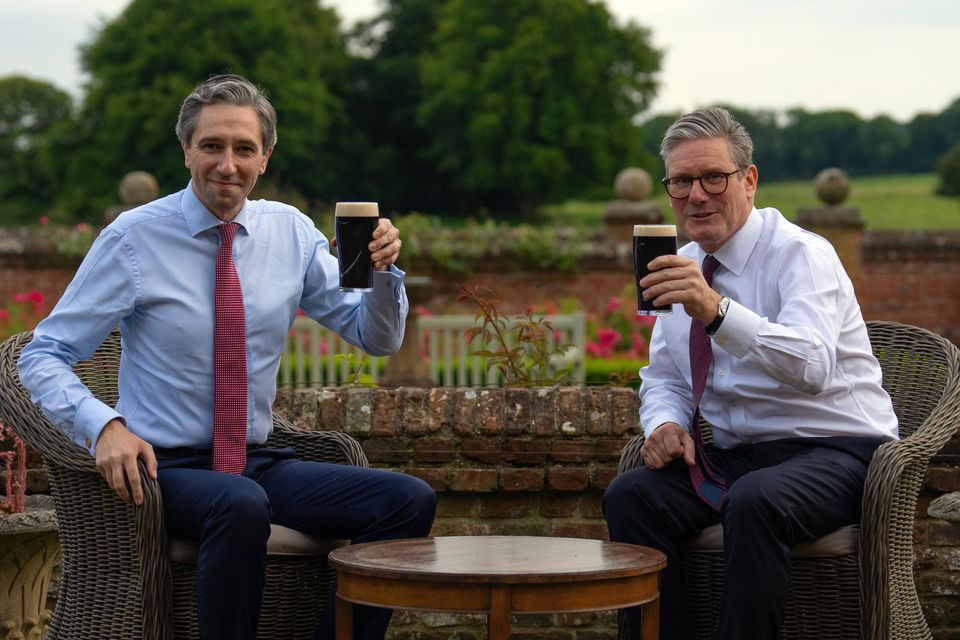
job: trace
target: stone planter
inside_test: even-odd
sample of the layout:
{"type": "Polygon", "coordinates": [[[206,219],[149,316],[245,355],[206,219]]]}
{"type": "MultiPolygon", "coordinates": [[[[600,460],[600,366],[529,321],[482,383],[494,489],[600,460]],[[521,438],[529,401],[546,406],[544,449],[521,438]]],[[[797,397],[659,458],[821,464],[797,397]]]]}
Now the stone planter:
{"type": "Polygon", "coordinates": [[[24,513],[0,515],[0,640],[40,640],[45,632],[53,613],[47,607],[48,588],[52,571],[59,555],[60,546],[56,515],[51,504],[34,499],[48,496],[33,496],[28,498],[24,513]]]}

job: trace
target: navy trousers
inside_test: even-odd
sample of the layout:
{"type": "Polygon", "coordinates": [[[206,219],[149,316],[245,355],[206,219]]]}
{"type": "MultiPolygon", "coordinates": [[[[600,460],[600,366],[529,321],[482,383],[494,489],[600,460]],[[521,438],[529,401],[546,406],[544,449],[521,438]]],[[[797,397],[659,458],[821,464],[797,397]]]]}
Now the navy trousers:
{"type": "MultiPolygon", "coordinates": [[[[267,540],[271,522],[319,537],[350,540],[355,543],[428,536],[436,511],[436,494],[426,483],[412,476],[387,471],[344,465],[298,460],[293,449],[251,449],[242,476],[210,471],[210,454],[159,459],[158,479],[163,498],[167,528],[171,536],[200,542],[196,583],[197,605],[200,634],[203,639],[254,640],[263,592],[267,540]]],[[[354,637],[366,640],[383,639],[392,611],[388,609],[355,606],[354,637]]],[[[316,639],[332,640],[334,636],[334,608],[331,596],[315,634],[316,639]]]]}
{"type": "MultiPolygon", "coordinates": [[[[790,586],[790,549],[797,544],[816,539],[840,527],[858,522],[866,470],[880,439],[852,437],[788,438],[723,450],[707,446],[710,461],[727,482],[730,492],[719,514],[699,498],[693,490],[686,464],[679,458],[661,470],[641,466],[616,477],[603,497],[603,510],[611,540],[643,545],[663,550],[668,564],[661,574],[660,640],[691,640],[695,637],[684,587],[679,546],[683,540],[718,522],[723,523],[725,568],[718,637],[723,640],[773,640],[779,637],[790,586]]],[[[639,607],[626,611],[625,621],[629,638],[639,638],[639,607]]]]}

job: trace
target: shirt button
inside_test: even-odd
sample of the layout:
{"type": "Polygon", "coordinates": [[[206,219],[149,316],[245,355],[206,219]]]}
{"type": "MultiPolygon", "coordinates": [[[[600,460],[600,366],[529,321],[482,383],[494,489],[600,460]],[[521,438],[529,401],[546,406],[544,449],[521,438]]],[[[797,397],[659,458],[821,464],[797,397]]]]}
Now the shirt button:
{"type": "Polygon", "coordinates": [[[88,450],[91,446],[91,441],[88,437],[86,440],[85,438],[85,445],[88,450]]]}
{"type": "Polygon", "coordinates": [[[718,371],[718,375],[723,376],[725,376],[725,370],[722,370],[722,369],[718,371]]]}

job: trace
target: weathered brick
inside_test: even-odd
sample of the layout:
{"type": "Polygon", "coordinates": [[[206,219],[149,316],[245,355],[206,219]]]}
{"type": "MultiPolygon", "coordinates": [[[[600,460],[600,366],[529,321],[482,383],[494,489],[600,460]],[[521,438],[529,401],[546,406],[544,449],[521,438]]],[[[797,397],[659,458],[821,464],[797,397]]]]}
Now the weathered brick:
{"type": "Polygon", "coordinates": [[[581,496],[577,494],[563,493],[557,494],[548,494],[543,497],[540,504],[539,515],[544,518],[560,518],[577,517],[580,511],[581,500],[581,496]]]}
{"type": "Polygon", "coordinates": [[[560,537],[575,537],[588,539],[603,540],[609,539],[606,524],[601,522],[561,522],[559,521],[554,524],[554,530],[553,535],[560,537]]]}
{"type": "Polygon", "coordinates": [[[501,444],[498,439],[480,438],[469,438],[462,441],[461,446],[461,450],[463,458],[481,463],[494,465],[501,463],[501,444]]]}
{"type": "Polygon", "coordinates": [[[478,435],[481,421],[479,403],[480,391],[473,389],[455,389],[454,393],[456,400],[454,412],[453,429],[456,434],[463,437],[478,435]]]}
{"type": "Polygon", "coordinates": [[[362,447],[368,459],[372,466],[378,466],[389,465],[396,466],[409,461],[409,453],[402,443],[396,439],[366,439],[362,441],[362,447]]]}
{"type": "Polygon", "coordinates": [[[485,435],[491,436],[501,434],[504,427],[504,393],[502,389],[481,390],[478,400],[478,405],[480,421],[480,432],[485,435]]]}
{"type": "Polygon", "coordinates": [[[960,526],[936,519],[930,519],[927,528],[927,532],[926,539],[928,544],[932,546],[960,546],[960,526]]]}
{"type": "Polygon", "coordinates": [[[534,492],[541,491],[544,486],[544,471],[540,469],[502,469],[500,472],[500,488],[509,492],[518,492],[529,491],[534,492]]]}
{"type": "Polygon", "coordinates": [[[428,399],[428,409],[430,430],[435,432],[449,426],[453,423],[454,410],[456,402],[456,397],[453,391],[448,388],[434,388],[429,390],[428,399]]]}
{"type": "Polygon", "coordinates": [[[509,436],[516,436],[528,434],[533,432],[534,398],[530,389],[504,389],[504,421],[505,433],[509,436]]]}
{"type": "Polygon", "coordinates": [[[609,435],[611,431],[611,415],[610,396],[608,388],[588,388],[585,400],[585,427],[587,433],[597,436],[609,435]]]}
{"type": "Polygon", "coordinates": [[[294,407],[294,424],[304,429],[313,431],[317,429],[318,419],[318,400],[317,395],[313,389],[297,389],[294,393],[293,397],[294,407]]]}
{"type": "Polygon", "coordinates": [[[589,481],[589,470],[585,468],[554,468],[549,469],[547,477],[549,487],[558,491],[581,491],[588,487],[589,481]]]}
{"type": "Polygon", "coordinates": [[[291,413],[293,389],[286,387],[278,387],[276,393],[272,409],[278,416],[289,421],[293,420],[292,419],[291,413]]]}
{"type": "Polygon", "coordinates": [[[931,490],[938,492],[944,493],[956,491],[960,491],[960,468],[954,467],[932,466],[928,468],[924,485],[931,490]]]}
{"type": "Polygon", "coordinates": [[[411,436],[420,436],[431,432],[431,423],[428,408],[429,391],[427,389],[412,387],[405,387],[399,390],[400,414],[401,431],[405,434],[411,436]]]}
{"type": "Polygon", "coordinates": [[[492,494],[485,494],[479,501],[479,509],[478,516],[482,518],[512,519],[519,518],[524,518],[529,514],[535,511],[531,504],[536,500],[536,496],[520,494],[508,494],[499,492],[492,494]]]}
{"type": "Polygon", "coordinates": [[[557,420],[559,433],[570,436],[585,433],[584,414],[584,389],[580,387],[560,387],[557,391],[557,420]]]}
{"type": "Polygon", "coordinates": [[[498,472],[496,469],[453,469],[450,476],[449,485],[450,490],[464,492],[487,492],[497,490],[498,472]]]}
{"type": "Polygon", "coordinates": [[[436,492],[442,492],[446,490],[448,486],[447,478],[448,470],[445,468],[432,468],[414,467],[405,469],[405,473],[419,478],[423,480],[436,492]]]}
{"type": "Polygon", "coordinates": [[[555,440],[551,442],[551,448],[550,457],[553,462],[559,464],[565,464],[589,462],[594,458],[595,444],[591,441],[579,440],[555,440]]]}
{"type": "Polygon", "coordinates": [[[591,485],[596,488],[603,490],[610,484],[617,475],[617,469],[614,467],[598,467],[593,470],[593,474],[591,480],[591,485]]]}
{"type": "Polygon", "coordinates": [[[381,437],[389,437],[397,435],[400,424],[399,417],[400,417],[398,397],[394,389],[373,389],[372,397],[371,435],[381,437]]]}
{"type": "Polygon", "coordinates": [[[456,458],[456,443],[453,438],[426,438],[413,440],[412,451],[411,458],[418,463],[439,463],[450,462],[456,458]]]}
{"type": "Polygon", "coordinates": [[[610,396],[611,418],[611,432],[615,435],[635,435],[641,432],[639,421],[639,399],[636,390],[628,388],[612,388],[609,390],[610,396]]]}
{"type": "Polygon", "coordinates": [[[438,502],[437,517],[438,520],[454,518],[472,518],[476,516],[479,506],[476,496],[464,494],[456,494],[448,491],[441,495],[438,502]]]}
{"type": "Polygon", "coordinates": [[[619,462],[622,450],[629,441],[628,437],[618,439],[598,439],[596,442],[596,447],[594,459],[598,464],[615,468],[619,462]]]}
{"type": "Polygon", "coordinates": [[[556,389],[552,388],[542,388],[530,391],[534,394],[533,404],[534,418],[534,432],[537,436],[548,437],[557,434],[557,403],[558,393],[556,389]]]}
{"type": "Polygon", "coordinates": [[[344,405],[342,396],[337,390],[331,389],[319,389],[318,394],[319,417],[321,429],[326,430],[340,431],[344,429],[343,420],[343,411],[344,405]]]}
{"type": "Polygon", "coordinates": [[[524,440],[508,439],[503,445],[503,449],[502,458],[505,463],[516,464],[541,464],[545,463],[547,459],[547,455],[550,445],[550,441],[544,440],[524,440]]]}
{"type": "Polygon", "coordinates": [[[357,436],[369,434],[371,429],[372,403],[372,390],[366,387],[353,386],[343,389],[344,415],[343,428],[346,433],[357,436]]]}

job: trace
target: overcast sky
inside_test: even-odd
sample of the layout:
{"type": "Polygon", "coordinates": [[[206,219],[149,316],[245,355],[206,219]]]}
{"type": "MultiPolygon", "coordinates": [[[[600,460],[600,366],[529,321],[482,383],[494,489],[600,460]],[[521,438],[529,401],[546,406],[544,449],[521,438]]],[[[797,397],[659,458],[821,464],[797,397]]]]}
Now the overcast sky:
{"type": "MultiPolygon", "coordinates": [[[[652,30],[654,45],[666,53],[653,112],[687,110],[719,101],[752,109],[781,110],[795,106],[817,111],[833,108],[849,109],[865,118],[886,114],[903,123],[921,112],[939,112],[960,95],[960,1],[954,0],[656,0],[606,0],[606,5],[622,24],[630,19],[652,30]]],[[[18,74],[49,81],[79,97],[83,80],[78,61],[77,45],[90,40],[99,25],[120,13],[129,0],[0,0],[0,76],[18,74]]],[[[377,14],[379,0],[322,0],[322,4],[335,7],[346,23],[377,14]]]]}

